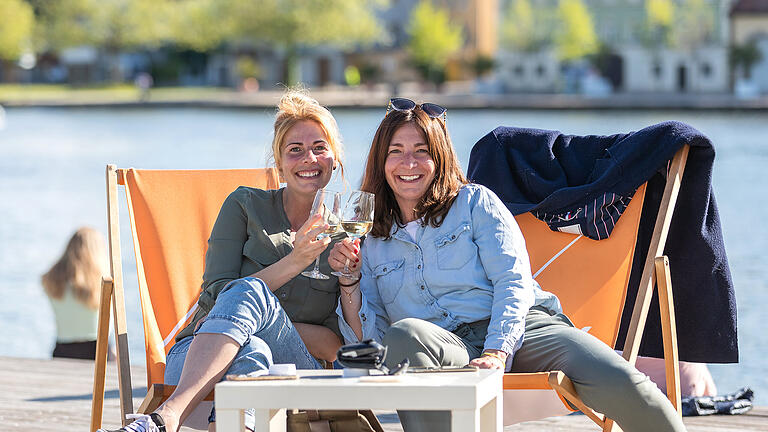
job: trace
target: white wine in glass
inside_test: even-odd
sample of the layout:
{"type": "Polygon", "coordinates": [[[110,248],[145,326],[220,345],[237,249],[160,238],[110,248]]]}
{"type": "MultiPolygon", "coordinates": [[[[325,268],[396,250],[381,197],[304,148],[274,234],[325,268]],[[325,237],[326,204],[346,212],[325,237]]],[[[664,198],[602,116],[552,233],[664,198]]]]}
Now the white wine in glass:
{"type": "MultiPolygon", "coordinates": [[[[350,195],[344,208],[341,213],[341,226],[348,236],[354,240],[367,234],[372,229],[375,203],[375,195],[371,193],[360,191],[353,191],[350,195]]],[[[351,279],[355,279],[358,277],[349,271],[349,260],[346,260],[345,267],[342,272],[332,272],[333,275],[351,279]]]]}
{"type": "MultiPolygon", "coordinates": [[[[316,194],[310,215],[310,217],[321,213],[322,217],[321,223],[329,224],[329,227],[318,235],[316,239],[320,240],[339,232],[341,193],[327,189],[319,189],[316,194]]],[[[305,271],[301,273],[304,276],[315,279],[329,279],[329,276],[322,273],[319,269],[319,254],[315,261],[313,270],[309,271],[305,271]]]]}

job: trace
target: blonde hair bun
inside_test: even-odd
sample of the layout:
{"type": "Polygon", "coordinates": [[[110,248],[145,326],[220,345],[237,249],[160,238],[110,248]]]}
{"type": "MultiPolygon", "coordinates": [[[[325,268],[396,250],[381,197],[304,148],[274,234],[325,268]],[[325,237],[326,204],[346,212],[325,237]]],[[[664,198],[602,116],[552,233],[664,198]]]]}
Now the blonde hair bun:
{"type": "Polygon", "coordinates": [[[280,153],[287,131],[296,124],[302,121],[315,121],[325,133],[329,145],[335,156],[336,162],[341,169],[341,176],[344,177],[343,154],[343,146],[338,126],[335,119],[328,109],[324,107],[315,99],[309,96],[306,89],[300,88],[286,90],[278,103],[273,130],[274,134],[271,151],[271,158],[279,170],[281,165],[281,158],[280,153]]]}

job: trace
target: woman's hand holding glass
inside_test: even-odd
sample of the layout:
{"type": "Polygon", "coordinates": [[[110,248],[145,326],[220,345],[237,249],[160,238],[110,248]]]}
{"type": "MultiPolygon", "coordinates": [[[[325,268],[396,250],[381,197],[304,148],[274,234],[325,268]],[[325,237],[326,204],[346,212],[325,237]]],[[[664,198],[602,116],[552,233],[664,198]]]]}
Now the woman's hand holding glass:
{"type": "Polygon", "coordinates": [[[304,276],[315,279],[330,279],[328,276],[319,271],[319,256],[331,241],[330,236],[339,231],[340,193],[327,189],[319,189],[316,194],[311,211],[311,217],[302,227],[302,232],[309,222],[309,229],[302,241],[306,241],[310,246],[319,243],[323,246],[315,256],[315,264],[313,270],[309,271],[305,271],[301,273],[304,276]]]}
{"type": "Polygon", "coordinates": [[[360,278],[360,238],[355,239],[347,238],[335,244],[329,255],[328,261],[331,268],[336,272],[341,272],[348,265],[349,274],[353,277],[347,278],[340,276],[344,283],[343,279],[356,280],[360,278]]]}
{"type": "Polygon", "coordinates": [[[331,241],[330,237],[325,237],[318,240],[318,236],[330,227],[324,222],[321,214],[314,214],[296,231],[293,246],[294,248],[291,254],[296,262],[303,267],[309,266],[312,262],[316,260],[319,256],[326,248],[331,241]]]}
{"type": "MultiPolygon", "coordinates": [[[[371,231],[373,224],[375,201],[375,195],[371,193],[362,191],[353,191],[350,195],[344,208],[341,213],[341,226],[350,238],[357,240],[371,231]]],[[[346,260],[343,270],[331,272],[332,274],[341,278],[354,279],[358,279],[359,275],[351,273],[349,265],[353,260],[351,258],[346,260]]],[[[357,244],[359,248],[359,240],[357,244]]]]}

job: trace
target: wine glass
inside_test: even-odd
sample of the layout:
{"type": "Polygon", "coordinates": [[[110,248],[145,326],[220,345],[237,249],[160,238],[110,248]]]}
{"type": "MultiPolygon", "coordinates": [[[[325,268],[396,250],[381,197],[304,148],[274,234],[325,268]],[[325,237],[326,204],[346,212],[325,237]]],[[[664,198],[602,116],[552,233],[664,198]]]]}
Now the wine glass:
{"type": "MultiPolygon", "coordinates": [[[[337,233],[340,229],[339,225],[340,219],[341,194],[335,191],[328,189],[319,189],[316,193],[311,212],[311,216],[318,214],[322,214],[322,219],[320,223],[325,223],[329,225],[329,228],[317,235],[317,241],[337,233]]],[[[313,270],[309,271],[305,271],[301,273],[304,276],[315,279],[330,279],[328,276],[319,271],[319,254],[315,261],[313,270]]]]}
{"type": "MultiPolygon", "coordinates": [[[[375,195],[371,193],[360,191],[352,191],[341,214],[341,226],[348,236],[354,240],[367,234],[372,229],[375,203],[375,195]]],[[[349,267],[349,260],[347,258],[343,272],[332,272],[333,275],[352,279],[357,279],[358,277],[350,272],[349,267]]]]}

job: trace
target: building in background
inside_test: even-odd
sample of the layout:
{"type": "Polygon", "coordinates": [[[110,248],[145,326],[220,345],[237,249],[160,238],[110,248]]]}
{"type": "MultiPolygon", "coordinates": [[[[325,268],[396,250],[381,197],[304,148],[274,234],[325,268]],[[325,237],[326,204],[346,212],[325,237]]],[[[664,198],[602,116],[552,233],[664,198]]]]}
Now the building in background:
{"type": "Polygon", "coordinates": [[[730,13],[731,39],[735,66],[734,71],[734,89],[739,96],[755,96],[761,93],[768,93],[768,1],[762,0],[737,0],[733,6],[730,13]]]}
{"type": "MultiPolygon", "coordinates": [[[[649,37],[646,25],[646,0],[581,0],[589,11],[595,32],[600,42],[600,51],[581,61],[562,61],[551,35],[563,26],[555,12],[560,0],[538,0],[529,2],[536,8],[549,10],[549,13],[538,13],[533,31],[538,38],[535,49],[520,50],[507,44],[500,52],[498,75],[507,91],[585,91],[584,87],[600,78],[614,91],[631,93],[668,92],[719,93],[729,91],[728,50],[729,41],[728,26],[729,0],[700,0],[697,11],[687,7],[693,2],[681,0],[672,1],[676,8],[672,31],[677,31],[675,44],[649,37]],[[692,27],[695,22],[696,31],[682,31],[685,25],[692,27]]],[[[502,28],[516,25],[509,9],[515,0],[506,0],[502,7],[502,28]]]]}

